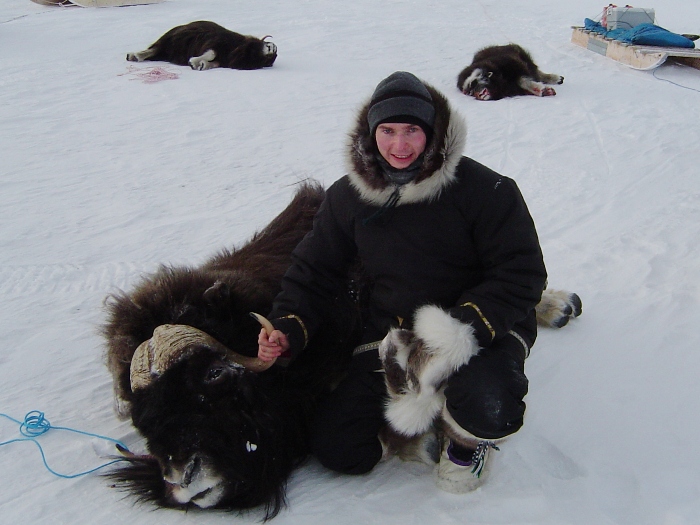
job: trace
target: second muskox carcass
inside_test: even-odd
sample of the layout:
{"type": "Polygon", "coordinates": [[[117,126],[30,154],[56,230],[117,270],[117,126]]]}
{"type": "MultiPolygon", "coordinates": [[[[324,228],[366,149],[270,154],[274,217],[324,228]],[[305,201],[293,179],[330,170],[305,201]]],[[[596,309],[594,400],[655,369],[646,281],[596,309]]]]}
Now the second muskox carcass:
{"type": "Polygon", "coordinates": [[[277,47],[274,43],[267,41],[267,36],[261,39],[253,36],[239,34],[210,21],[196,21],[170,29],[148,48],[142,51],[127,53],[127,61],[164,61],[179,65],[187,65],[196,70],[206,70],[220,67],[243,70],[252,70],[272,66],[277,57],[277,47]]]}
{"type": "Polygon", "coordinates": [[[266,519],[276,515],[285,501],[285,482],[292,471],[308,455],[308,427],[316,401],[336,381],[350,357],[357,320],[350,286],[330,308],[329,322],[309,343],[306,352],[287,367],[275,366],[259,374],[240,365],[241,356],[256,356],[259,323],[248,314],[252,311],[267,313],[278,290],[282,275],[291,262],[291,250],[311,228],[312,219],[325,193],[320,186],[303,184],[292,201],[278,217],[240,248],[221,252],[200,267],[161,267],[157,273],[144,279],[132,292],[113,295],[107,300],[108,318],[102,330],[107,342],[108,367],[113,375],[117,410],[121,416],[129,416],[146,441],[148,454],[127,456],[128,464],[111,472],[109,478],[141,499],[161,506],[181,508],[199,507],[238,510],[266,506],[266,519]],[[151,363],[146,383],[135,369],[137,348],[151,363]]]}
{"type": "Polygon", "coordinates": [[[562,84],[565,78],[559,75],[542,72],[535,63],[528,51],[516,44],[485,47],[476,52],[470,64],[462,70],[458,76],[457,85],[461,92],[480,100],[495,100],[522,95],[549,96],[556,95],[555,90],[547,85],[552,84],[562,84]]]}

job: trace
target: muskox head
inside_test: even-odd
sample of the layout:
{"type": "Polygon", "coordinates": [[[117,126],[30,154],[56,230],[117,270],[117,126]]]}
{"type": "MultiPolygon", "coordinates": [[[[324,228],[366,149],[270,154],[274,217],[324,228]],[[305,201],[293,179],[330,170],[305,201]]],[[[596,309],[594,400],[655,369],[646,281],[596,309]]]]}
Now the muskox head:
{"type": "Polygon", "coordinates": [[[266,518],[276,516],[284,502],[285,481],[291,471],[307,453],[304,423],[297,420],[299,404],[310,402],[303,392],[295,391],[292,383],[288,387],[270,387],[276,380],[277,371],[259,372],[246,367],[252,359],[231,352],[207,334],[188,326],[164,325],[157,328],[152,338],[137,349],[131,365],[131,383],[133,392],[132,421],[147,440],[148,456],[128,455],[128,465],[111,473],[110,477],[140,497],[166,507],[193,507],[237,510],[266,505],[266,518]]]}
{"type": "Polygon", "coordinates": [[[277,46],[272,42],[267,41],[267,38],[271,38],[270,34],[262,38],[262,46],[261,53],[263,57],[263,67],[271,67],[274,63],[277,57],[277,46]]]}
{"type": "Polygon", "coordinates": [[[469,96],[472,96],[479,100],[497,100],[503,98],[504,94],[501,91],[501,87],[504,82],[502,73],[496,68],[479,67],[473,70],[463,82],[460,87],[463,93],[469,96]]]}

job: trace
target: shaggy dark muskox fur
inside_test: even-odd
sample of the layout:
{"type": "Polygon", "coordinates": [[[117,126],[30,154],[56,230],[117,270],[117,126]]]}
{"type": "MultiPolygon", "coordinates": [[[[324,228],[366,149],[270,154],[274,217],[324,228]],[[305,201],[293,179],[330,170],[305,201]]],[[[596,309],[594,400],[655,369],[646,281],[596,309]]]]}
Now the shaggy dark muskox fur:
{"type": "Polygon", "coordinates": [[[198,268],[162,267],[156,274],[144,279],[133,292],[114,295],[108,301],[108,319],[102,330],[107,341],[108,366],[113,375],[119,413],[124,416],[130,414],[134,425],[147,440],[148,455],[128,457],[129,465],[113,471],[109,477],[141,499],[166,507],[187,508],[195,506],[238,510],[265,505],[267,519],[276,515],[285,501],[285,483],[291,471],[308,455],[308,426],[316,400],[337,380],[353,348],[356,324],[354,303],[342,293],[329,308],[331,322],[310,342],[305,352],[287,368],[276,366],[260,374],[229,365],[220,355],[207,347],[195,348],[187,359],[170,368],[147,387],[132,393],[129,380],[129,365],[137,347],[152,336],[154,329],[161,324],[188,324],[206,332],[231,349],[243,355],[256,356],[259,325],[248,313],[252,311],[268,313],[283,273],[289,265],[291,251],[311,227],[313,217],[324,195],[320,186],[303,185],[287,209],[241,248],[222,252],[198,268]]]}
{"type": "MultiPolygon", "coordinates": [[[[117,413],[130,418],[146,440],[147,455],[127,455],[128,464],[111,472],[108,477],[139,498],[164,507],[187,508],[197,507],[239,510],[265,505],[267,519],[274,517],[285,503],[285,484],[291,472],[308,454],[309,427],[316,403],[340,379],[359,336],[359,307],[365,302],[367,288],[360,272],[355,269],[348,276],[347,289],[339,290],[336,299],[324,309],[328,312],[326,323],[300,356],[286,368],[275,366],[259,374],[234,365],[215,349],[199,343],[187,349],[186,357],[152,380],[150,385],[131,391],[130,364],[138,346],[152,337],[155,329],[164,324],[189,325],[204,331],[234,352],[255,357],[260,327],[248,312],[268,312],[280,286],[281,277],[290,264],[292,250],[312,226],[314,216],[325,194],[320,185],[302,185],[291,203],[278,217],[240,248],[222,251],[200,267],[162,267],[153,275],[147,277],[131,292],[112,295],[107,301],[108,317],[101,331],[106,339],[108,366],[113,376],[117,413]]],[[[561,326],[582,312],[576,295],[561,291],[546,291],[538,308],[538,320],[549,326],[561,326]]]]}
{"type": "Polygon", "coordinates": [[[517,44],[510,44],[501,46],[489,46],[478,51],[474,56],[471,63],[458,75],[457,86],[464,94],[474,97],[479,100],[498,100],[503,98],[524,95],[549,96],[556,95],[555,90],[544,84],[563,84],[563,76],[541,72],[527,51],[517,44]]]}
{"type": "Polygon", "coordinates": [[[213,22],[207,21],[198,21],[179,26],[168,31],[146,50],[127,54],[127,61],[141,62],[145,60],[169,62],[178,65],[187,65],[196,70],[205,70],[219,67],[243,70],[251,70],[272,66],[277,57],[277,48],[274,43],[266,41],[267,36],[262,39],[233,32],[213,22]]]}

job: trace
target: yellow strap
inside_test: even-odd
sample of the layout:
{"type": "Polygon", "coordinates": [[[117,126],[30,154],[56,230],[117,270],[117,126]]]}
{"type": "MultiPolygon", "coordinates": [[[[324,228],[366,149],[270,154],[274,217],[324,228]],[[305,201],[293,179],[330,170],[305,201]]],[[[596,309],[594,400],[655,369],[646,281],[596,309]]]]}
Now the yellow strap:
{"type": "Polygon", "coordinates": [[[378,349],[382,341],[373,341],[375,342],[366,343],[362,345],[355,347],[352,355],[354,356],[358,355],[367,351],[378,349]]]}
{"type": "Polygon", "coordinates": [[[292,314],[285,316],[281,318],[287,318],[296,320],[298,322],[302,329],[304,334],[304,349],[308,343],[308,332],[305,326],[305,325],[299,316],[292,314]]]}
{"type": "Polygon", "coordinates": [[[489,331],[491,335],[492,341],[495,337],[496,333],[492,326],[488,320],[477,305],[471,302],[467,302],[459,306],[465,307],[467,306],[473,308],[477,313],[489,331]]]}

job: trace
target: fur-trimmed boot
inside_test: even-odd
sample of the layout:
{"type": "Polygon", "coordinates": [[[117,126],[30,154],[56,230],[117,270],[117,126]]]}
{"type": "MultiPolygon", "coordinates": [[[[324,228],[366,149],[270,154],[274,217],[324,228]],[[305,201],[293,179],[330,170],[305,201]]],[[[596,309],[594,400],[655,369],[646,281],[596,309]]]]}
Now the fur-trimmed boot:
{"type": "Polygon", "coordinates": [[[445,406],[441,412],[444,432],[444,439],[441,456],[436,469],[436,485],[441,489],[451,493],[459,494],[473,491],[484,483],[488,476],[492,462],[490,458],[491,450],[500,451],[498,444],[504,440],[488,440],[479,438],[468,432],[459,426],[450,415],[445,406]]]}
{"type": "Polygon", "coordinates": [[[442,453],[436,471],[436,485],[441,489],[448,492],[458,494],[470,492],[482,485],[488,476],[490,468],[490,450],[500,450],[494,441],[485,440],[479,441],[474,449],[464,447],[451,440],[445,440],[442,453]]]}

